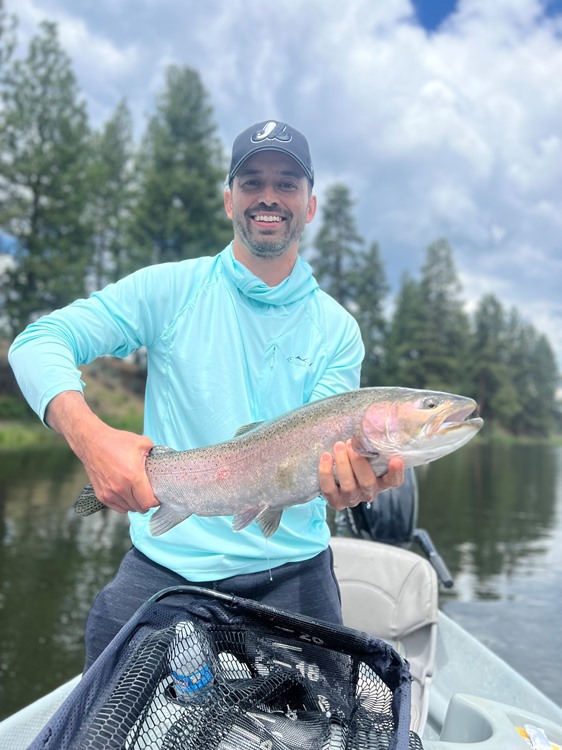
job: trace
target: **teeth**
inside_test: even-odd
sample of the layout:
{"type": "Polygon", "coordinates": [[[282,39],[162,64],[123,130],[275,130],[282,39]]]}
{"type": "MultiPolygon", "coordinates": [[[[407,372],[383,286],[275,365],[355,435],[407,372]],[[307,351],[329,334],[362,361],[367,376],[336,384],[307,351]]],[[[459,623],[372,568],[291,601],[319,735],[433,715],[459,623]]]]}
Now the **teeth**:
{"type": "Polygon", "coordinates": [[[258,215],[256,216],[255,217],[255,221],[264,222],[276,223],[281,221],[281,217],[277,216],[269,215],[258,215]]]}

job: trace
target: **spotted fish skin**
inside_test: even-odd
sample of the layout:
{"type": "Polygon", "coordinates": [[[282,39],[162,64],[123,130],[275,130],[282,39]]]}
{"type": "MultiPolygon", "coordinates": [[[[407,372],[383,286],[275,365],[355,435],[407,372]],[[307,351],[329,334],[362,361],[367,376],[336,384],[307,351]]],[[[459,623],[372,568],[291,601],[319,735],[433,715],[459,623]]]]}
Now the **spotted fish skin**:
{"type": "MultiPolygon", "coordinates": [[[[367,458],[378,476],[385,473],[392,456],[402,456],[406,467],[417,466],[437,459],[459,448],[471,439],[483,425],[482,419],[472,416],[477,404],[471,398],[443,392],[393,387],[376,387],[359,389],[331,396],[297,408],[273,420],[243,428],[233,439],[205,447],[179,451],[161,446],[153,447],[146,459],[146,473],[160,505],[150,518],[149,529],[154,536],[161,535],[193,514],[200,516],[233,516],[233,529],[239,532],[255,520],[267,538],[277,530],[284,508],[308,502],[319,495],[318,465],[321,454],[332,449],[335,442],[351,440],[354,451],[367,458]]],[[[75,504],[77,515],[89,515],[105,507],[96,497],[89,484],[80,494],[75,504]]]]}

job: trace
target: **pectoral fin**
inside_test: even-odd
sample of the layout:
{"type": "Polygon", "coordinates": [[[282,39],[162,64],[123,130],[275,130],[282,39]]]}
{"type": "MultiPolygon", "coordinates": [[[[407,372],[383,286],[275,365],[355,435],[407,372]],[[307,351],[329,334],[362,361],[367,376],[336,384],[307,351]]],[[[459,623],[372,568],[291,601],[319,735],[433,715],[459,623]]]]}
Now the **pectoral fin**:
{"type": "Polygon", "coordinates": [[[184,513],[180,512],[176,509],[174,509],[169,506],[159,506],[150,518],[149,525],[149,531],[154,536],[160,536],[190,516],[192,512],[184,513]]]}
{"type": "Polygon", "coordinates": [[[276,532],[280,523],[283,511],[270,509],[265,509],[256,520],[257,523],[265,537],[268,538],[276,532]]]}
{"type": "Polygon", "coordinates": [[[232,524],[232,529],[236,532],[240,531],[247,527],[251,523],[252,523],[263,510],[263,505],[237,513],[234,517],[232,524]]]}
{"type": "Polygon", "coordinates": [[[245,528],[255,520],[263,534],[267,538],[274,534],[278,527],[282,516],[282,511],[265,508],[262,506],[236,514],[234,517],[232,527],[234,531],[239,531],[245,528]]]}

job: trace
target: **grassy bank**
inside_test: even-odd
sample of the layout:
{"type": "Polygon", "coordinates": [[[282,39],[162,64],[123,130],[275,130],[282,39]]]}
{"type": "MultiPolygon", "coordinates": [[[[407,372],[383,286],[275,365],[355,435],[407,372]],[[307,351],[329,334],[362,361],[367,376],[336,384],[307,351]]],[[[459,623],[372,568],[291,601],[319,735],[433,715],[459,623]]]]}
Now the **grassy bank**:
{"type": "MultiPolygon", "coordinates": [[[[86,383],[85,396],[92,409],[107,423],[116,428],[141,434],[143,427],[143,408],[145,376],[144,370],[133,363],[111,358],[102,358],[87,366],[81,368],[83,381],[86,383]]],[[[45,428],[25,403],[5,358],[0,350],[0,451],[18,450],[28,447],[37,447],[55,445],[65,441],[53,431],[45,428]]]]}
{"type": "MultiPolygon", "coordinates": [[[[10,420],[0,420],[0,451],[20,450],[29,447],[47,447],[55,445],[65,444],[64,439],[52,430],[45,428],[38,420],[34,422],[27,420],[22,421],[10,420]]],[[[138,434],[142,433],[143,425],[142,413],[132,413],[118,417],[100,415],[104,422],[116,428],[130,431],[138,434]]]]}

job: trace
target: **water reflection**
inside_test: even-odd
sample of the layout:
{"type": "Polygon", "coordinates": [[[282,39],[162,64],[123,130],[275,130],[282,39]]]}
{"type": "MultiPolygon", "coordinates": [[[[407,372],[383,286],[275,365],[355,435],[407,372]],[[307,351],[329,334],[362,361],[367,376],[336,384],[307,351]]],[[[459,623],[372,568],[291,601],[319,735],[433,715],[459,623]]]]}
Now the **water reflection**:
{"type": "Polygon", "coordinates": [[[95,593],[111,576],[129,542],[125,518],[116,514],[99,514],[86,525],[74,518],[70,510],[71,503],[85,482],[85,472],[66,448],[0,456],[0,527],[2,542],[0,549],[0,616],[1,620],[0,677],[0,708],[2,715],[6,715],[58,685],[81,670],[83,659],[82,633],[85,617],[95,593]]]}
{"type": "MultiPolygon", "coordinates": [[[[419,525],[428,529],[455,578],[455,588],[442,594],[443,608],[559,703],[562,695],[562,672],[558,655],[562,650],[562,448],[507,446],[470,446],[417,472],[420,491],[419,525]]],[[[87,479],[81,466],[64,446],[54,449],[0,454],[0,718],[20,708],[80,671],[83,659],[82,635],[85,618],[94,596],[113,573],[129,544],[126,518],[115,513],[100,513],[83,520],[73,517],[71,505],[87,479]]]]}
{"type": "MultiPolygon", "coordinates": [[[[478,446],[462,451],[418,472],[421,502],[419,524],[430,529],[451,569],[470,575],[472,590],[462,591],[463,596],[471,598],[499,598],[502,594],[497,590],[495,576],[500,574],[509,577],[531,571],[542,571],[545,557],[552,545],[551,537],[557,525],[560,502],[560,471],[561,449],[541,446],[478,446]]],[[[462,588],[458,581],[455,594],[462,588]]]]}
{"type": "Polygon", "coordinates": [[[420,525],[429,528],[456,581],[454,588],[441,594],[442,609],[534,683],[558,704],[562,703],[562,627],[562,448],[539,446],[488,446],[474,445],[418,472],[421,499],[420,525]]]}

